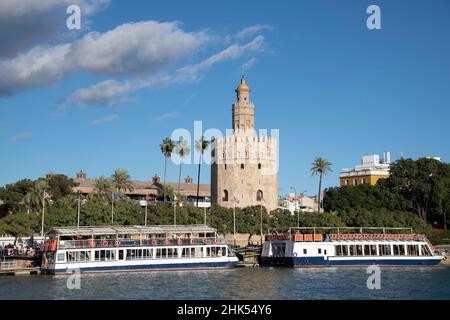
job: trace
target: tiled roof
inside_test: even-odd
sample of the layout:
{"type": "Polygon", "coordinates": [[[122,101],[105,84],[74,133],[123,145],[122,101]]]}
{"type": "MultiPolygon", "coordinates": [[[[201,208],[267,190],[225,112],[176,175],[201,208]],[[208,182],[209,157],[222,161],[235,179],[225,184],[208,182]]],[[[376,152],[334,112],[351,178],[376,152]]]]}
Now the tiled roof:
{"type": "MultiPolygon", "coordinates": [[[[159,189],[162,187],[163,183],[154,183],[150,181],[132,181],[133,186],[134,190],[130,192],[125,192],[125,194],[130,195],[156,195],[159,189]]],[[[95,183],[95,179],[74,179],[74,182],[78,184],[78,186],[73,188],[74,192],[92,193],[94,188],[95,183]]],[[[197,192],[197,184],[191,183],[180,183],[180,193],[187,196],[196,196],[197,192]]],[[[200,184],[199,191],[199,195],[203,197],[210,197],[210,184],[200,184]]],[[[178,183],[171,182],[167,182],[166,185],[171,186],[176,194],[178,191],[178,183]]]]}

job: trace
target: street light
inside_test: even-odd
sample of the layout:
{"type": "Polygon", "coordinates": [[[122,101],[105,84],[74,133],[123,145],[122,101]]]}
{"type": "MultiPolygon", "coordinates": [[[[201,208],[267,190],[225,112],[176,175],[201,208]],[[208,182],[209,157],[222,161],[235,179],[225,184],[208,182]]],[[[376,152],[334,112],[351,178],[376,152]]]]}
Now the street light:
{"type": "Polygon", "coordinates": [[[294,190],[294,196],[295,194],[294,198],[295,210],[297,213],[297,228],[299,228],[299,210],[297,208],[297,194],[296,189],[295,187],[291,187],[289,188],[294,190]]]}

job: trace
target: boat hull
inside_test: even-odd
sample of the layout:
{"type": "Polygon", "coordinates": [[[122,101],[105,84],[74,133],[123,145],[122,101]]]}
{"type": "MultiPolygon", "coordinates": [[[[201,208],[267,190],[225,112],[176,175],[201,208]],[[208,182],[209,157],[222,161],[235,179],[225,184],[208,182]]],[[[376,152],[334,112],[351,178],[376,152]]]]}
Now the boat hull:
{"type": "Polygon", "coordinates": [[[90,273],[133,272],[158,271],[181,270],[196,270],[219,269],[227,269],[234,268],[238,262],[230,261],[228,262],[208,262],[200,263],[202,262],[191,263],[149,264],[125,265],[110,265],[88,266],[82,266],[75,268],[70,268],[42,269],[41,272],[45,274],[72,274],[76,270],[80,270],[81,273],[90,273]]]}
{"type": "Polygon", "coordinates": [[[346,266],[368,266],[372,265],[385,266],[428,266],[437,265],[442,261],[443,257],[436,257],[413,259],[415,258],[390,258],[382,259],[378,258],[374,259],[342,259],[336,258],[326,259],[322,257],[280,257],[276,258],[270,257],[270,258],[261,258],[261,265],[266,266],[279,266],[299,268],[306,267],[323,267],[346,266]]]}

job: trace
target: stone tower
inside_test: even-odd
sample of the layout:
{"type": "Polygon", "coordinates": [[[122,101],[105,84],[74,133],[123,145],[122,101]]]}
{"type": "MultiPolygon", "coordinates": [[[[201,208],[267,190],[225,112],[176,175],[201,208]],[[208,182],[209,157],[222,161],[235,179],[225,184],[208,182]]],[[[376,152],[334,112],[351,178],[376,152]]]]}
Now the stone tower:
{"type": "Polygon", "coordinates": [[[232,107],[232,134],[221,137],[214,137],[212,141],[211,156],[212,161],[211,170],[211,189],[212,201],[224,207],[242,207],[263,205],[270,211],[277,208],[277,143],[276,139],[265,135],[258,135],[255,130],[254,114],[255,106],[250,100],[250,90],[243,77],[236,90],[237,100],[232,107]]]}

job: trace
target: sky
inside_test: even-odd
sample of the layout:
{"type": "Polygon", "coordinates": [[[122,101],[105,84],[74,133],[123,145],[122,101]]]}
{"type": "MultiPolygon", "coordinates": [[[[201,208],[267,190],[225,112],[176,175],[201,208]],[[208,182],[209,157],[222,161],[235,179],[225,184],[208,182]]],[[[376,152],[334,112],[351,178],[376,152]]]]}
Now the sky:
{"type": "MultiPolygon", "coordinates": [[[[251,90],[251,99],[255,104],[255,124],[258,129],[279,129],[279,163],[278,184],[279,194],[284,195],[294,186],[299,193],[315,194],[319,178],[310,175],[311,162],[319,155],[332,162],[332,171],[324,179],[324,187],[337,186],[339,170],[359,164],[363,155],[390,152],[394,161],[402,154],[407,158],[438,156],[447,162],[450,157],[450,2],[445,0],[423,1],[234,1],[207,1],[35,0],[0,0],[0,186],[25,178],[35,179],[51,172],[73,176],[81,169],[91,178],[111,175],[117,167],[127,169],[134,180],[148,180],[155,174],[163,175],[164,159],[159,148],[161,140],[180,127],[193,131],[194,121],[202,121],[203,129],[216,128],[224,131],[231,127],[231,106],[236,100],[234,91],[243,73],[251,90]],[[368,5],[377,4],[381,11],[381,29],[368,30],[366,23],[368,5]],[[81,29],[68,30],[66,23],[68,7],[74,3],[81,9],[81,29]]],[[[177,181],[179,166],[169,163],[167,181],[177,181]]],[[[196,177],[197,165],[185,165],[183,175],[196,177]]],[[[210,169],[205,164],[202,169],[202,183],[209,183],[210,169]]]]}

